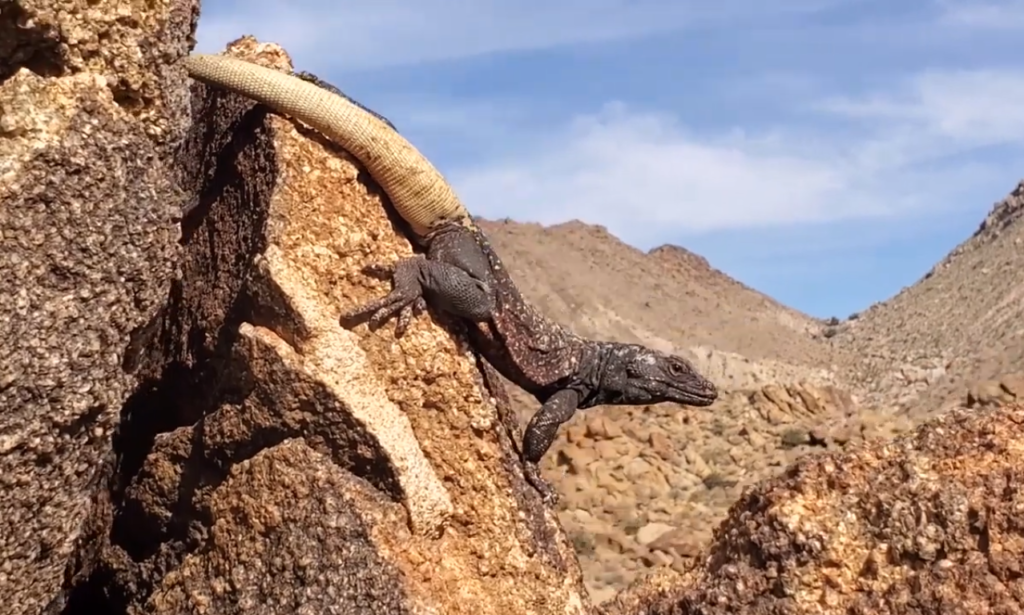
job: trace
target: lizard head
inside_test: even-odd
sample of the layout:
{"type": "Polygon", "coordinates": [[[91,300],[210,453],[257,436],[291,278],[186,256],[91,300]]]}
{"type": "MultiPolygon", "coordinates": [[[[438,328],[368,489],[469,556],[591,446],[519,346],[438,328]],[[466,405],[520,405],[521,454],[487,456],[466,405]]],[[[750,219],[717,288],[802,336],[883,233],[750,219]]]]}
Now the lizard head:
{"type": "Polygon", "coordinates": [[[693,406],[709,406],[718,398],[717,387],[709,380],[699,373],[692,363],[685,358],[660,352],[643,346],[631,344],[611,344],[606,347],[606,371],[602,379],[602,388],[610,394],[602,403],[654,404],[664,402],[673,402],[693,406]]]}

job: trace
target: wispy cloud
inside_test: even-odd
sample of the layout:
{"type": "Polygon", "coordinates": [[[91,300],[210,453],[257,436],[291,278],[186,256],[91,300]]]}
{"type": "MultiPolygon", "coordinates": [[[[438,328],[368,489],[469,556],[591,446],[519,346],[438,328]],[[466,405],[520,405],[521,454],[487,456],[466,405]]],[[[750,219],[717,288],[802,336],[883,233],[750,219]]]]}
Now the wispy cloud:
{"type": "Polygon", "coordinates": [[[894,90],[862,98],[837,97],[823,102],[823,109],[862,120],[883,123],[885,129],[908,125],[921,131],[922,135],[948,139],[955,144],[987,145],[1020,141],[1024,135],[1024,107],[1018,102],[1024,98],[1024,71],[1018,70],[927,70],[912,76],[894,90]]]}
{"type": "Polygon", "coordinates": [[[676,30],[759,22],[817,11],[840,3],[855,3],[860,0],[781,0],[769,3],[752,0],[573,0],[548,1],[540,0],[476,0],[470,4],[445,0],[308,1],[276,0],[206,2],[198,33],[200,50],[213,51],[245,32],[281,43],[296,57],[326,53],[344,58],[347,68],[370,68],[464,58],[488,53],[546,49],[566,45],[626,39],[676,30]]]}
{"type": "Polygon", "coordinates": [[[594,115],[577,117],[569,126],[553,135],[538,137],[528,150],[483,164],[453,171],[452,181],[465,198],[483,212],[515,211],[518,216],[549,223],[575,218],[598,220],[619,232],[635,236],[638,229],[671,227],[680,230],[713,230],[727,226],[749,226],[819,219],[824,215],[844,215],[827,198],[842,188],[843,176],[840,170],[793,149],[771,144],[776,139],[725,135],[703,139],[691,135],[670,115],[632,112],[622,105],[610,104],[594,115]]]}
{"type": "Polygon", "coordinates": [[[450,174],[457,189],[478,208],[486,212],[516,212],[517,216],[551,223],[573,218],[598,220],[635,242],[646,244],[668,227],[676,233],[791,225],[874,217],[905,216],[927,211],[931,214],[960,205],[955,197],[994,179],[991,166],[957,158],[984,146],[1024,146],[1024,111],[1016,103],[1024,93],[1024,72],[958,71],[917,74],[893,90],[856,97],[834,97],[806,103],[807,120],[757,132],[734,129],[702,136],[671,115],[633,111],[615,103],[594,114],[577,117],[555,134],[539,135],[522,150],[479,164],[458,167],[450,174]],[[832,120],[854,124],[847,133],[814,124],[820,113],[832,120]]]}
{"type": "Polygon", "coordinates": [[[964,27],[997,30],[1017,30],[1024,29],[1024,0],[987,0],[983,1],[961,0],[939,0],[942,12],[939,20],[941,24],[964,27]]]}

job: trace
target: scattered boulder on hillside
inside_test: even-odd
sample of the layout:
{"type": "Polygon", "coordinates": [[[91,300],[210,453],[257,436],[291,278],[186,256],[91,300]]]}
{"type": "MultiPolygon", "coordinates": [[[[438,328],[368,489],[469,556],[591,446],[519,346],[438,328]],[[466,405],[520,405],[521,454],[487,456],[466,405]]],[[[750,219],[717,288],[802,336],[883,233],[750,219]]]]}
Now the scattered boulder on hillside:
{"type": "Polygon", "coordinates": [[[832,385],[818,386],[802,383],[791,384],[768,384],[752,392],[749,397],[751,405],[766,422],[773,425],[785,424],[800,420],[812,420],[827,415],[833,417],[847,417],[855,410],[856,403],[848,391],[832,385]]]}
{"type": "Polygon", "coordinates": [[[849,452],[807,456],[779,475],[744,493],[693,566],[681,572],[665,569],[637,583],[601,609],[602,615],[837,615],[962,613],[1024,614],[1024,404],[983,411],[961,409],[935,419],[896,441],[864,444],[849,452]]]}
{"type": "Polygon", "coordinates": [[[994,204],[990,211],[974,233],[975,237],[988,237],[999,234],[1024,216],[1024,181],[1020,181],[1006,198],[994,204]]]}
{"type": "Polygon", "coordinates": [[[1017,372],[1005,375],[997,379],[988,379],[977,382],[970,386],[966,394],[965,405],[970,408],[998,405],[1013,402],[1024,402],[1024,372],[1017,372]]]}

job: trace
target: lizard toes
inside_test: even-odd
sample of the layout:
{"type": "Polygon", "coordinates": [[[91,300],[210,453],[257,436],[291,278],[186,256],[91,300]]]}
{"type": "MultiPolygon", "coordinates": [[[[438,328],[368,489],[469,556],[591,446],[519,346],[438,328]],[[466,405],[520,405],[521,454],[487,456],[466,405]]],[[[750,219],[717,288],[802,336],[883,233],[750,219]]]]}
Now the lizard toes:
{"type": "Polygon", "coordinates": [[[416,316],[422,315],[427,309],[427,303],[425,298],[421,294],[415,301],[412,306],[413,315],[416,316]]]}
{"type": "MultiPolygon", "coordinates": [[[[382,324],[397,314],[401,320],[403,312],[411,312],[413,305],[420,296],[411,296],[401,290],[395,290],[386,297],[386,301],[383,305],[379,307],[370,319],[370,327],[377,330],[382,324]]],[[[411,315],[405,317],[407,320],[411,315]]]]}
{"type": "Polygon", "coordinates": [[[398,313],[398,317],[394,334],[397,339],[404,335],[414,318],[420,315],[426,310],[427,306],[426,300],[423,296],[419,296],[411,302],[404,304],[400,309],[398,313]]]}
{"type": "Polygon", "coordinates": [[[377,313],[388,308],[394,301],[393,293],[388,295],[354,307],[342,312],[339,317],[339,321],[343,326],[347,323],[351,323],[369,314],[377,313]]]}
{"type": "Polygon", "coordinates": [[[394,334],[395,338],[400,338],[404,335],[412,321],[415,303],[414,301],[413,303],[405,305],[399,310],[394,334]]]}
{"type": "Polygon", "coordinates": [[[383,324],[401,311],[402,307],[401,305],[392,304],[379,309],[371,316],[368,323],[371,330],[378,330],[383,324]]]}
{"type": "Polygon", "coordinates": [[[550,508],[554,508],[557,504],[559,500],[557,492],[548,481],[543,478],[537,465],[529,462],[525,462],[523,468],[525,477],[530,484],[536,489],[543,503],[550,508]]]}
{"type": "Polygon", "coordinates": [[[362,273],[383,279],[386,279],[394,275],[396,268],[395,264],[381,261],[379,262],[375,261],[367,264],[362,267],[362,273]]]}

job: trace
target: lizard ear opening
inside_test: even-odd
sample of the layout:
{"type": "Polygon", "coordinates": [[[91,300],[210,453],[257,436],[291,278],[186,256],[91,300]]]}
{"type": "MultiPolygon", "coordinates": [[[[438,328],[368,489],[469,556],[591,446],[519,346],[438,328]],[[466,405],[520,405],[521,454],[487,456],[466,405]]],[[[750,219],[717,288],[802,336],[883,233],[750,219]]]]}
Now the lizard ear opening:
{"type": "Polygon", "coordinates": [[[641,353],[628,358],[626,364],[625,373],[631,379],[644,379],[648,377],[652,363],[651,357],[641,353]]]}

